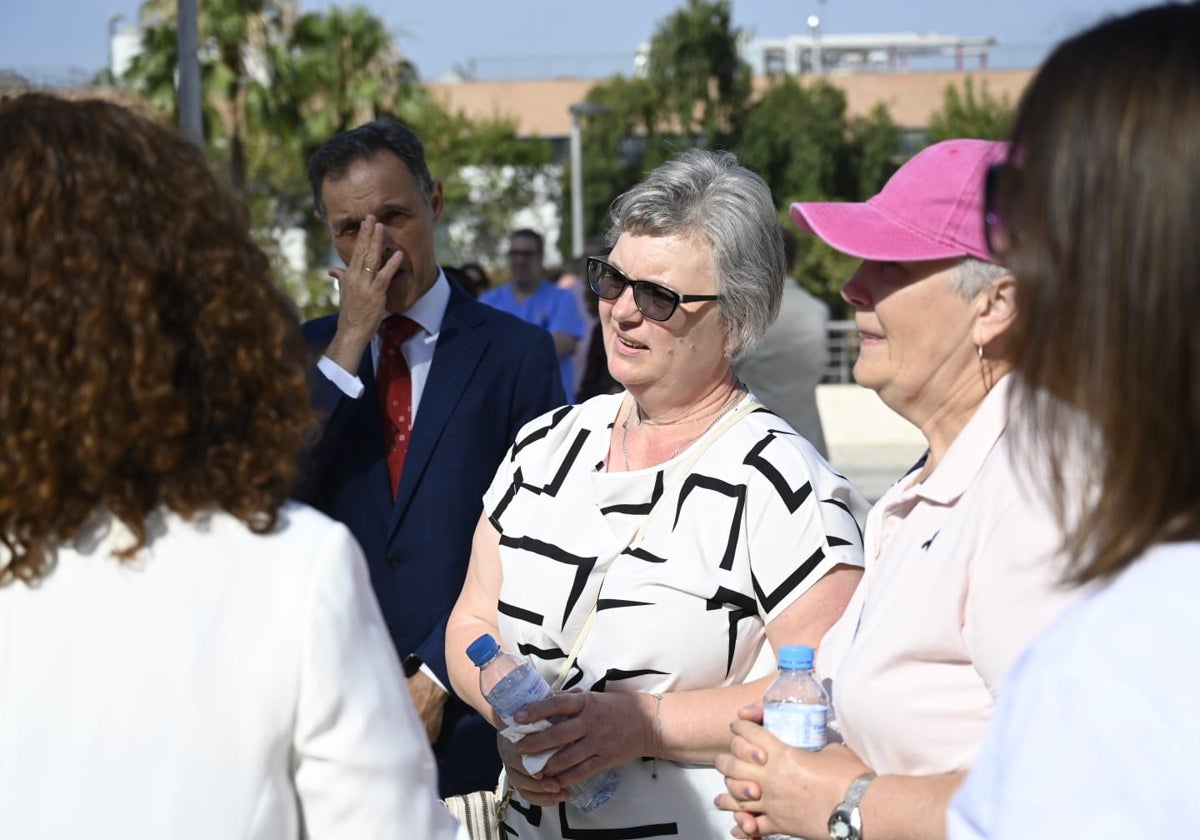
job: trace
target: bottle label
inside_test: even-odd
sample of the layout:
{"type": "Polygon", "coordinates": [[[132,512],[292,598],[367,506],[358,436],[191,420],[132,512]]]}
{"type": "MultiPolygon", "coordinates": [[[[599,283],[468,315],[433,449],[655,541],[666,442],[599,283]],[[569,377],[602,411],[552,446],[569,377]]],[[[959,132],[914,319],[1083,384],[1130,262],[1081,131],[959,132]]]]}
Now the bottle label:
{"type": "Polygon", "coordinates": [[[784,702],[765,704],[764,709],[764,726],[779,739],[791,746],[809,750],[819,750],[826,745],[826,729],[827,709],[825,705],[784,702]]]}
{"type": "Polygon", "coordinates": [[[525,705],[551,696],[550,687],[531,663],[524,662],[501,679],[485,697],[508,726],[513,725],[513,715],[525,705]]]}

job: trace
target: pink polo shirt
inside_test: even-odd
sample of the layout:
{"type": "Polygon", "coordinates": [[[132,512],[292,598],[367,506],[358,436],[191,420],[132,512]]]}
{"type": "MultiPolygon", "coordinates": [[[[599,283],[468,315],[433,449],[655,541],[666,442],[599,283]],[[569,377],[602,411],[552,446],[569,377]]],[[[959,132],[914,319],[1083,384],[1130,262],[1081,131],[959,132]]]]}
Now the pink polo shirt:
{"type": "Polygon", "coordinates": [[[832,682],[835,723],[849,747],[878,773],[925,775],[968,769],[976,755],[1000,685],[1019,654],[1047,623],[1077,596],[1059,583],[1064,563],[1058,552],[1060,535],[1052,514],[1023,474],[1011,464],[1005,432],[1010,376],[997,383],[928,478],[917,484],[914,473],[894,485],[869,512],[865,537],[865,575],[841,618],[828,632],[820,647],[816,669],[832,682]]]}

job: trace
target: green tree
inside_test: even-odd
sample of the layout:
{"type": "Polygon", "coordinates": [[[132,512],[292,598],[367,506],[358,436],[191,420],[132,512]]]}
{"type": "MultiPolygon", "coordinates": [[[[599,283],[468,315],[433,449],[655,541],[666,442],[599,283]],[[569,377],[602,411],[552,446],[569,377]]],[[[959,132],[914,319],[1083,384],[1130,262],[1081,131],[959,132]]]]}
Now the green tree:
{"type": "Polygon", "coordinates": [[[651,86],[673,122],[672,129],[684,139],[704,148],[723,145],[739,133],[751,91],[751,68],[739,56],[738,47],[742,32],[732,25],[732,4],[727,0],[687,0],[686,4],[659,23],[650,43],[648,76],[651,86]]]}
{"type": "Polygon", "coordinates": [[[542,138],[520,138],[515,121],[502,116],[474,122],[461,113],[449,113],[430,100],[413,101],[404,116],[423,139],[430,171],[442,181],[445,206],[443,217],[443,237],[439,244],[439,257],[448,264],[476,259],[485,262],[500,252],[510,228],[512,212],[544,200],[555,201],[559,199],[556,182],[544,175],[544,170],[551,160],[550,144],[542,138]]]}
{"type": "MultiPolygon", "coordinates": [[[[584,168],[582,205],[584,237],[606,233],[608,226],[608,209],[615,198],[640,180],[648,169],[674,154],[674,149],[658,132],[662,105],[648,79],[615,76],[594,86],[587,95],[587,101],[604,105],[610,110],[606,113],[582,118],[581,145],[584,168]]],[[[572,223],[568,201],[564,201],[559,243],[560,251],[565,254],[570,252],[572,223]]],[[[571,171],[568,165],[562,170],[561,195],[569,199],[571,171]]]]}
{"type": "MultiPolygon", "coordinates": [[[[782,224],[791,225],[787,210],[794,201],[861,201],[876,192],[893,169],[901,138],[885,107],[880,104],[866,116],[847,120],[845,94],[821,80],[805,84],[792,77],[776,78],[747,115],[744,134],[736,151],[743,162],[761,174],[770,186],[782,224]]],[[[799,239],[796,276],[805,288],[828,303],[835,318],[847,311],[839,289],[853,270],[855,260],[832,250],[812,236],[799,239]]]]}
{"type": "MultiPolygon", "coordinates": [[[[251,134],[271,127],[262,125],[272,113],[260,107],[272,99],[268,92],[274,87],[274,67],[267,61],[272,45],[281,38],[286,22],[293,14],[292,0],[207,0],[199,10],[199,44],[205,137],[211,159],[221,164],[233,189],[244,196],[248,184],[247,145],[251,134]]],[[[146,97],[152,105],[177,117],[175,81],[178,55],[177,40],[176,4],[160,0],[148,0],[142,8],[143,38],[141,54],[134,59],[123,81],[146,97]]]]}
{"type": "Polygon", "coordinates": [[[310,152],[326,138],[386,113],[394,112],[416,86],[416,70],[401,55],[380,20],[362,7],[343,9],[334,7],[327,12],[305,14],[298,18],[288,35],[285,54],[276,54],[274,61],[279,73],[282,86],[278,93],[285,107],[293,111],[296,124],[302,133],[302,152],[310,152]]]}
{"type": "Polygon", "coordinates": [[[953,84],[947,86],[944,91],[942,108],[931,117],[928,128],[928,135],[931,143],[954,138],[973,138],[989,140],[1000,140],[1007,137],[1015,111],[1007,96],[995,97],[988,90],[986,82],[982,82],[977,93],[973,77],[966,76],[961,90],[953,84]]]}
{"type": "MultiPolygon", "coordinates": [[[[731,3],[726,0],[691,0],[658,23],[650,43],[648,69],[645,76],[630,79],[617,76],[593,86],[587,99],[609,106],[610,113],[585,119],[582,143],[585,166],[583,208],[585,234],[601,233],[607,228],[607,210],[614,198],[638,181],[644,173],[690,147],[731,148],[742,130],[751,94],[751,69],[737,54],[742,32],[732,25],[731,3]]],[[[564,254],[569,251],[571,223],[568,207],[564,209],[559,245],[564,254]]],[[[570,169],[563,168],[561,195],[569,196],[570,169]]]]}

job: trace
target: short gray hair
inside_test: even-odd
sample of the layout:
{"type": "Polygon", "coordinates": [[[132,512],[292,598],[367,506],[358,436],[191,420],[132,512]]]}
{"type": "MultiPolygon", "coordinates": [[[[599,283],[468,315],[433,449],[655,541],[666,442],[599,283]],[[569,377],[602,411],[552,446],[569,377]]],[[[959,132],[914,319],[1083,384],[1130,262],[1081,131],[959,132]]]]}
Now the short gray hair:
{"type": "Polygon", "coordinates": [[[732,153],[689,149],[672,161],[655,169],[642,181],[615,200],[610,210],[612,225],[607,238],[611,246],[624,233],[655,236],[700,236],[711,246],[719,310],[729,329],[728,355],[734,359],[755,347],[779,313],[786,269],[781,236],[769,188],[759,176],[739,163],[732,153]]]}
{"type": "Polygon", "coordinates": [[[994,281],[1010,273],[1007,268],[972,257],[966,257],[954,266],[953,288],[968,301],[973,299],[994,281]]]}

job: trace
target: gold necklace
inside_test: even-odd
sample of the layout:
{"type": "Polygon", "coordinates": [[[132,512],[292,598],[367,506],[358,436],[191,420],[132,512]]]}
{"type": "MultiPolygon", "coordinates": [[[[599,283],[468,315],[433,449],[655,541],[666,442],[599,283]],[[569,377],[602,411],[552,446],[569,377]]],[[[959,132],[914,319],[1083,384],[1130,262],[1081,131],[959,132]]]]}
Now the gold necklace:
{"type": "MultiPolygon", "coordinates": [[[[684,441],[675,447],[666,460],[669,461],[705,434],[717,421],[731,410],[737,403],[737,398],[744,390],[744,386],[739,381],[739,386],[721,407],[715,412],[698,419],[713,418],[711,422],[696,435],[684,441]]],[[[625,472],[631,471],[627,447],[629,421],[633,417],[636,406],[635,399],[622,423],[621,450],[625,472]]],[[[681,425],[685,423],[694,421],[682,421],[678,423],[670,423],[654,424],[647,422],[647,425],[681,425]]],[[[637,424],[640,425],[640,418],[637,424]]]]}
{"type": "MultiPolygon", "coordinates": [[[[636,425],[663,426],[669,426],[686,425],[702,421],[726,412],[729,398],[714,411],[699,417],[684,420],[670,421],[660,421],[642,418],[640,407],[635,398],[631,412],[636,411],[636,425]]],[[[735,378],[733,395],[737,395],[747,388],[744,383],[735,378]]]]}

